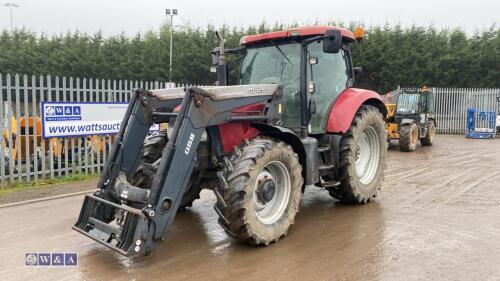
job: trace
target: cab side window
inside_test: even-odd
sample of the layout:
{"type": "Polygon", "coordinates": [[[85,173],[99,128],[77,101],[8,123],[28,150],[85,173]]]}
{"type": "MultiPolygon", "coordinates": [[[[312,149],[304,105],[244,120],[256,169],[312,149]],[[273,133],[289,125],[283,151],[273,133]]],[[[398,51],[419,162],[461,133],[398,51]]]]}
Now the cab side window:
{"type": "Polygon", "coordinates": [[[324,53],[322,49],[322,42],[318,43],[314,43],[309,46],[309,56],[318,58],[318,64],[311,66],[308,72],[308,77],[311,81],[311,76],[316,85],[316,95],[332,95],[340,92],[346,88],[349,78],[347,64],[345,57],[345,52],[343,49],[336,53],[324,53]]]}
{"type": "Polygon", "coordinates": [[[326,127],[326,120],[329,119],[324,117],[328,115],[331,106],[336,97],[348,86],[350,79],[348,64],[346,60],[346,51],[342,49],[337,53],[324,53],[322,47],[322,42],[317,42],[310,44],[308,49],[309,53],[309,57],[315,57],[319,60],[317,64],[308,66],[308,81],[315,81],[315,92],[312,96],[314,103],[314,113],[311,117],[311,133],[323,133],[326,127]]]}
{"type": "Polygon", "coordinates": [[[430,113],[435,113],[434,104],[434,95],[430,93],[429,95],[428,93],[427,104],[427,112],[430,113]]]}

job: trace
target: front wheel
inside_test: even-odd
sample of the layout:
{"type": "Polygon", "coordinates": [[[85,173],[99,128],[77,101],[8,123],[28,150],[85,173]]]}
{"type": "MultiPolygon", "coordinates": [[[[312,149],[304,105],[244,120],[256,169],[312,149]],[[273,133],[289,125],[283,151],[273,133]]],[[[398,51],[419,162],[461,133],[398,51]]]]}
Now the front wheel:
{"type": "Polygon", "coordinates": [[[272,139],[261,138],[253,140],[235,151],[225,164],[224,177],[228,184],[226,189],[220,187],[215,190],[218,199],[215,208],[220,217],[219,223],[229,235],[243,242],[255,245],[267,245],[278,240],[287,233],[289,228],[294,222],[295,216],[298,211],[303,181],[298,156],[289,145],[272,139]]]}
{"type": "Polygon", "coordinates": [[[412,152],[416,150],[418,139],[418,134],[419,136],[418,129],[419,131],[418,127],[415,123],[411,123],[409,124],[405,124],[400,126],[400,130],[399,131],[400,135],[399,144],[400,150],[404,152],[412,152]]]}
{"type": "Polygon", "coordinates": [[[339,169],[340,185],[338,186],[329,188],[330,195],[342,202],[349,203],[365,204],[375,197],[382,184],[386,162],[387,147],[386,142],[387,134],[384,120],[382,115],[376,107],[364,105],[359,109],[348,131],[341,139],[339,149],[339,169]]]}
{"type": "MultiPolygon", "coordinates": [[[[151,164],[155,163],[159,164],[159,160],[161,159],[163,150],[168,141],[166,134],[158,134],[146,137],[142,151],[143,155],[136,171],[130,181],[132,185],[142,188],[150,189],[153,183],[154,175],[148,175],[144,170],[144,163],[151,164]]],[[[200,171],[194,170],[190,178],[187,189],[181,200],[179,210],[184,210],[189,207],[191,207],[194,201],[200,198],[200,193],[202,189],[202,184],[200,176],[200,171]]]]}
{"type": "Polygon", "coordinates": [[[422,138],[421,137],[420,141],[423,146],[432,146],[434,142],[436,131],[436,127],[434,121],[430,120],[428,123],[426,136],[422,138]]]}

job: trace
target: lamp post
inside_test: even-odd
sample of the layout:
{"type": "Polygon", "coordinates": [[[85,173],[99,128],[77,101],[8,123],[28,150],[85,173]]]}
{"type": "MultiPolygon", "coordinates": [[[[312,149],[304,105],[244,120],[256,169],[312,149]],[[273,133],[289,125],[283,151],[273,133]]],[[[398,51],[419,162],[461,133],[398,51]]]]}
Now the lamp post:
{"type": "Polygon", "coordinates": [[[166,15],[169,16],[170,16],[170,51],[169,74],[169,78],[171,84],[172,82],[172,50],[173,32],[173,17],[179,14],[177,9],[166,9],[166,15]]]}
{"type": "Polygon", "coordinates": [[[14,3],[7,3],[5,4],[4,5],[4,6],[9,8],[10,14],[10,30],[12,34],[13,28],[13,19],[12,8],[15,8],[20,7],[20,6],[14,3]]]}

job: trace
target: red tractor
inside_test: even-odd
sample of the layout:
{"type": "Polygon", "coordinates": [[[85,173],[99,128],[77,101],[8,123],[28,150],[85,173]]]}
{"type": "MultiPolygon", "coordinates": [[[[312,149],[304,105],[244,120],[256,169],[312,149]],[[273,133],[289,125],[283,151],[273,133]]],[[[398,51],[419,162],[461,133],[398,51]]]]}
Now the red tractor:
{"type": "Polygon", "coordinates": [[[179,209],[187,207],[197,198],[202,187],[212,188],[217,198],[215,209],[219,215],[219,223],[229,235],[241,241],[256,245],[268,245],[285,236],[294,221],[302,194],[306,188],[314,185],[327,189],[332,197],[342,202],[364,205],[376,196],[383,180],[386,156],[386,107],[377,92],[354,88],[357,68],[353,67],[349,44],[358,40],[350,30],[331,26],[313,26],[242,37],[240,48],[225,50],[221,36],[219,47],[212,52],[218,75],[218,86],[165,89],[149,91],[138,89],[134,91],[119,133],[94,194],[86,196],[80,215],[73,229],[125,255],[149,254],[163,240],[179,209]],[[228,69],[224,59],[227,53],[241,54],[242,58],[239,85],[226,86],[228,69]],[[152,123],[169,123],[169,129],[157,135],[147,136],[152,123]]]}

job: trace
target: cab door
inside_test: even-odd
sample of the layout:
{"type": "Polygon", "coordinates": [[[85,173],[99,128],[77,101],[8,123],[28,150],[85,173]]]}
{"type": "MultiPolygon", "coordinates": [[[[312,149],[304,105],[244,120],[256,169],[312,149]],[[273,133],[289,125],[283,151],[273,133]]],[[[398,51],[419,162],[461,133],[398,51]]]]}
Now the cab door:
{"type": "Polygon", "coordinates": [[[307,81],[314,81],[315,91],[310,97],[310,108],[311,116],[308,129],[310,134],[322,134],[326,132],[326,126],[331,108],[334,102],[337,98],[344,90],[352,85],[352,68],[348,59],[349,53],[347,45],[344,45],[342,49],[337,53],[323,53],[323,44],[321,41],[310,44],[308,48],[308,60],[311,58],[318,60],[316,64],[309,64],[308,75],[307,81]]]}

